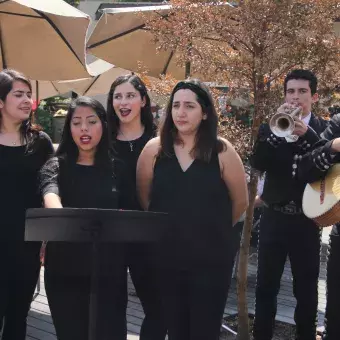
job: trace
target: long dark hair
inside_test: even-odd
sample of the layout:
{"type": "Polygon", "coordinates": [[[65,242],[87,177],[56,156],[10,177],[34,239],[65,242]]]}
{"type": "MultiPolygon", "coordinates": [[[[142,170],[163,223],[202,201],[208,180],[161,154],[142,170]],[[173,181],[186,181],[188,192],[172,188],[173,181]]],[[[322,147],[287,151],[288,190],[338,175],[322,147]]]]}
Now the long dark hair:
{"type": "MultiPolygon", "coordinates": [[[[14,81],[19,81],[27,85],[32,93],[32,88],[31,84],[29,80],[26,76],[19,72],[15,70],[9,69],[5,69],[0,72],[0,99],[5,103],[7,96],[12,89],[14,81]]],[[[31,150],[35,141],[39,134],[39,127],[33,124],[33,115],[31,111],[29,118],[21,123],[20,130],[20,137],[21,143],[26,143],[26,151],[31,150]]],[[[2,119],[1,110],[0,111],[0,128],[2,124],[2,119]]]]}
{"type": "Polygon", "coordinates": [[[179,138],[177,129],[173,121],[172,114],[173,99],[176,92],[182,89],[188,89],[195,93],[198,102],[207,118],[200,123],[195,139],[195,145],[191,151],[191,155],[193,158],[202,160],[206,162],[210,161],[213,152],[219,153],[227,148],[224,142],[218,138],[217,132],[218,126],[218,116],[209,90],[200,80],[195,79],[178,82],[172,91],[165,114],[165,118],[160,131],[160,137],[161,143],[160,156],[173,157],[173,144],[182,142],[179,138]]]}
{"type": "Polygon", "coordinates": [[[151,110],[151,101],[144,83],[139,77],[133,74],[128,75],[119,76],[111,85],[108,97],[107,104],[107,108],[108,120],[110,123],[110,129],[112,134],[112,138],[113,142],[115,141],[117,136],[120,122],[118,117],[113,107],[113,97],[116,87],[120,85],[125,83],[129,83],[139,92],[142,99],[145,99],[145,105],[141,109],[141,122],[144,127],[146,132],[152,134],[155,128],[153,121],[153,116],[151,110]]]}
{"type": "Polygon", "coordinates": [[[94,165],[104,167],[111,166],[112,160],[110,149],[110,137],[108,127],[106,111],[100,102],[92,98],[83,96],[84,97],[79,97],[72,102],[69,106],[65,121],[61,139],[59,146],[56,152],[57,157],[67,160],[68,163],[76,163],[79,155],[79,150],[72,137],[71,130],[71,121],[74,113],[77,107],[88,107],[93,109],[101,121],[102,127],[102,136],[97,148],[95,156],[94,165]]]}

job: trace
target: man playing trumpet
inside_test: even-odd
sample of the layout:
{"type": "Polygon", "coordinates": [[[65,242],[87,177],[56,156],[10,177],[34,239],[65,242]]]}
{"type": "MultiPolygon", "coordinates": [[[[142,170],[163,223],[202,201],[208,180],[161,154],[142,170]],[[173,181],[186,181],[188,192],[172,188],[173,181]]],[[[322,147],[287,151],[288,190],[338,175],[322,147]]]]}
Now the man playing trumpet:
{"type": "Polygon", "coordinates": [[[296,333],[296,340],[315,340],[318,294],[317,290],[319,269],[320,234],[313,221],[309,220],[302,212],[302,198],[306,181],[298,179],[297,172],[302,156],[320,139],[319,135],[326,127],[326,121],[318,118],[311,112],[312,104],[318,100],[317,89],[317,78],[310,70],[292,70],[285,78],[284,87],[285,103],[278,109],[278,113],[289,113],[300,107],[293,118],[293,126],[284,121],[280,131],[280,122],[272,119],[271,124],[265,124],[261,126],[251,161],[252,166],[262,173],[266,171],[266,177],[261,198],[266,205],[260,221],[260,235],[259,239],[255,318],[253,333],[255,340],[268,340],[272,339],[280,282],[287,256],[290,260],[293,278],[293,290],[297,303],[295,311],[296,333]]]}

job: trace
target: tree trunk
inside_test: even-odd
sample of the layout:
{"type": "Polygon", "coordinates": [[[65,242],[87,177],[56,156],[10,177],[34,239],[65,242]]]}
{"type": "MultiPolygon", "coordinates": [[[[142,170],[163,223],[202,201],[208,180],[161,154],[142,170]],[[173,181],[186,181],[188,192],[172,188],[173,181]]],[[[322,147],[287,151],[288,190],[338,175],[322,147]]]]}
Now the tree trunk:
{"type": "Polygon", "coordinates": [[[257,191],[257,183],[258,179],[257,172],[253,169],[251,169],[250,177],[249,200],[249,205],[246,213],[246,217],[244,222],[241,243],[239,255],[239,259],[237,277],[238,312],[238,323],[237,340],[250,340],[249,332],[250,332],[249,324],[247,300],[247,276],[249,253],[251,233],[253,222],[253,216],[255,199],[257,191]]]}
{"type": "Polygon", "coordinates": [[[189,78],[191,75],[191,64],[188,60],[185,64],[185,79],[189,78]]]}
{"type": "MultiPolygon", "coordinates": [[[[241,242],[239,256],[237,279],[238,309],[238,329],[237,340],[250,340],[250,332],[247,301],[247,280],[248,264],[251,232],[253,224],[253,218],[255,199],[257,192],[258,173],[255,169],[251,168],[250,174],[249,193],[249,204],[244,222],[241,242]]],[[[259,127],[264,110],[264,86],[263,81],[264,77],[257,75],[258,73],[254,72],[254,110],[252,132],[250,144],[253,146],[257,137],[259,127]]]]}

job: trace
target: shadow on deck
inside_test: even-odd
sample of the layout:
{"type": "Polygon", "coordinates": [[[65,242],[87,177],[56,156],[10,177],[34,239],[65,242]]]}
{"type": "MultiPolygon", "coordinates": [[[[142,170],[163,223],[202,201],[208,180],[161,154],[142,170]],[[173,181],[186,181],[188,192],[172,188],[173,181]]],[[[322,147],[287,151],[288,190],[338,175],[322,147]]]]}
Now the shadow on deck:
{"type": "MultiPolygon", "coordinates": [[[[40,276],[41,282],[41,288],[40,293],[32,303],[28,319],[27,340],[56,340],[55,330],[52,321],[44,287],[43,276],[43,269],[40,276]]],[[[278,298],[278,302],[277,319],[284,322],[293,323],[294,310],[296,303],[292,291],[292,280],[290,264],[287,260],[281,282],[281,287],[278,298]]],[[[128,329],[128,340],[137,340],[142,320],[144,316],[143,310],[132,283],[129,276],[129,299],[127,311],[128,329]]],[[[321,263],[319,279],[319,304],[318,309],[319,315],[318,326],[322,328],[323,324],[326,300],[326,258],[329,232],[331,228],[325,228],[323,231],[321,257],[321,263]]],[[[252,249],[253,256],[250,259],[248,271],[248,305],[250,313],[254,313],[255,292],[257,261],[256,249],[252,249]]],[[[237,312],[237,302],[236,281],[233,277],[225,312],[226,316],[237,312]]]]}

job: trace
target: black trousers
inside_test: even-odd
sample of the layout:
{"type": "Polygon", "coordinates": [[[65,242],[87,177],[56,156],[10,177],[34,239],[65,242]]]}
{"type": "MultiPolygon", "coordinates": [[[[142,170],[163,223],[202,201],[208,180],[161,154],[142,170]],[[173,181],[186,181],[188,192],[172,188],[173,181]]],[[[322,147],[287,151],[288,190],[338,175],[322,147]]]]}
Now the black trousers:
{"type": "MultiPolygon", "coordinates": [[[[91,286],[91,248],[80,244],[74,245],[74,252],[71,247],[72,243],[59,245],[51,251],[51,244],[47,246],[47,253],[45,267],[45,288],[58,340],[88,340],[89,332],[90,302],[91,286]],[[65,252],[58,257],[58,250],[65,252]],[[80,253],[85,260],[81,261],[80,253]],[[65,271],[61,267],[65,265],[65,271]]],[[[127,329],[126,324],[127,284],[127,276],[123,248],[113,244],[105,245],[101,244],[99,250],[98,273],[97,300],[96,340],[126,340],[127,329]]]]}
{"type": "Polygon", "coordinates": [[[258,267],[256,293],[255,321],[253,330],[254,340],[268,340],[272,338],[277,306],[277,297],[280,287],[280,282],[287,256],[290,260],[293,278],[293,292],[297,302],[294,318],[296,325],[296,340],[315,340],[318,296],[318,278],[320,262],[320,230],[314,223],[303,215],[289,215],[266,208],[261,218],[258,254],[258,267]]]}
{"type": "MultiPolygon", "coordinates": [[[[340,339],[340,310],[339,312],[340,304],[340,237],[339,233],[333,234],[333,231],[330,237],[329,252],[328,256],[327,271],[327,300],[325,318],[325,329],[324,340],[336,340],[340,339]]],[[[335,226],[333,230],[336,228],[335,226]]]]}
{"type": "Polygon", "coordinates": [[[157,271],[158,264],[157,263],[159,256],[157,256],[157,250],[152,244],[127,244],[127,262],[131,278],[136,290],[137,295],[141,302],[145,315],[144,319],[141,326],[140,336],[140,340],[164,340],[166,336],[167,332],[163,315],[162,302],[160,288],[159,275],[157,271]]]}
{"type": "Polygon", "coordinates": [[[173,268],[167,269],[161,277],[164,281],[162,285],[163,293],[162,293],[169,340],[218,340],[220,335],[220,330],[225,306],[231,279],[234,260],[230,253],[228,260],[223,263],[211,263],[210,266],[202,267],[196,266],[187,269],[173,268]]]}
{"type": "Polygon", "coordinates": [[[0,319],[3,324],[3,331],[2,340],[25,340],[26,336],[26,321],[39,275],[40,269],[40,242],[2,242],[0,245],[0,266],[1,270],[0,281],[0,319]]]}

